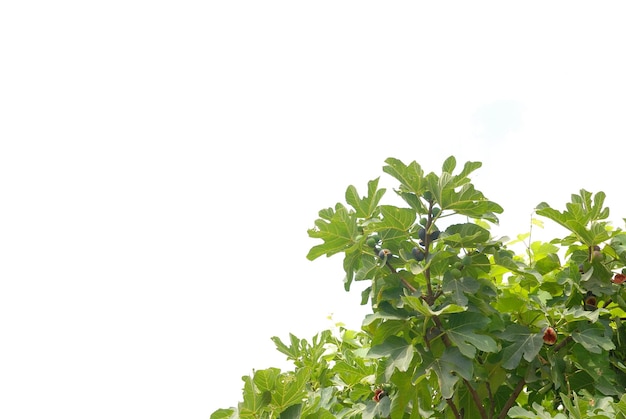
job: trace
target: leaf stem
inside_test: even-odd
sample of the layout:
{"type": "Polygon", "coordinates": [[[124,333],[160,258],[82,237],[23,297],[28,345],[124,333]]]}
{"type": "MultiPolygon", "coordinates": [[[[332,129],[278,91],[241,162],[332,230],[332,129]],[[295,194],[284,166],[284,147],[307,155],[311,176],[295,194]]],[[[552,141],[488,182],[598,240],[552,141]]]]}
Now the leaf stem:
{"type": "MultiPolygon", "coordinates": [[[[416,292],[416,288],[414,287],[407,281],[403,278],[401,277],[400,279],[404,286],[410,290],[412,294],[416,292]]],[[[387,260],[386,265],[390,270],[393,274],[397,274],[397,271],[387,260]]]]}

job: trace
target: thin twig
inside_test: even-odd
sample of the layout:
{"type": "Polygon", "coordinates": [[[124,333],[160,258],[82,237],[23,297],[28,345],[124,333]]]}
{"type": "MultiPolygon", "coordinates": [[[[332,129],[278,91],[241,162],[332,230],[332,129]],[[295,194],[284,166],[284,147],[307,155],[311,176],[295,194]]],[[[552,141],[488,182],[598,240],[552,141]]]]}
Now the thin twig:
{"type": "Polygon", "coordinates": [[[567,336],[567,337],[554,347],[553,351],[556,352],[557,352],[561,349],[568,343],[572,340],[572,338],[571,336],[567,336]]]}
{"type": "Polygon", "coordinates": [[[462,417],[457,408],[451,399],[446,399],[446,401],[448,405],[451,409],[453,413],[455,418],[460,419],[462,419],[462,417]]]}
{"type": "MultiPolygon", "coordinates": [[[[410,293],[414,293],[416,292],[416,288],[414,287],[403,278],[401,276],[401,281],[405,287],[409,289],[412,292],[410,293]]],[[[397,272],[395,268],[390,264],[388,260],[387,260],[386,264],[387,266],[393,274],[396,274],[397,272]]]]}
{"type": "Polygon", "coordinates": [[[463,379],[463,380],[467,387],[471,395],[473,400],[479,411],[482,418],[487,419],[488,417],[481,400],[478,394],[469,381],[465,379],[463,379]]]}
{"type": "Polygon", "coordinates": [[[516,387],[504,406],[503,409],[497,419],[505,419],[509,410],[513,405],[526,384],[525,379],[521,378],[516,387]]]}

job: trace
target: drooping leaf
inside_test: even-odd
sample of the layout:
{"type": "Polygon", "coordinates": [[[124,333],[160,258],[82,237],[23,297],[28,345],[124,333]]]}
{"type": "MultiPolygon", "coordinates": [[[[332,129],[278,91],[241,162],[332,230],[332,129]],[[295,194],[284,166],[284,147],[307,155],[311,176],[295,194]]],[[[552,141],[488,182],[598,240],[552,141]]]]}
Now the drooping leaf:
{"type": "Polygon", "coordinates": [[[463,224],[457,224],[451,225],[445,230],[446,234],[442,237],[444,241],[451,246],[456,247],[472,248],[489,240],[490,236],[490,232],[487,230],[473,223],[465,223],[463,224]]]}
{"type": "Polygon", "coordinates": [[[376,358],[385,357],[389,357],[387,368],[395,368],[400,371],[404,372],[407,371],[416,352],[414,346],[398,336],[391,336],[380,344],[372,347],[368,352],[368,357],[376,358]]]}
{"type": "Polygon", "coordinates": [[[405,296],[401,299],[410,307],[427,317],[439,316],[445,313],[455,313],[462,312],[466,310],[466,308],[455,304],[448,304],[438,310],[434,310],[422,299],[418,297],[412,296],[405,296]]]}
{"type": "Polygon", "coordinates": [[[473,363],[467,362],[467,358],[463,356],[458,348],[454,347],[449,347],[444,350],[443,355],[439,358],[433,357],[429,352],[428,357],[424,357],[423,364],[416,372],[415,381],[425,374],[426,371],[432,371],[436,374],[442,397],[449,400],[454,394],[454,387],[460,377],[468,380],[472,380],[473,368],[473,363]]]}

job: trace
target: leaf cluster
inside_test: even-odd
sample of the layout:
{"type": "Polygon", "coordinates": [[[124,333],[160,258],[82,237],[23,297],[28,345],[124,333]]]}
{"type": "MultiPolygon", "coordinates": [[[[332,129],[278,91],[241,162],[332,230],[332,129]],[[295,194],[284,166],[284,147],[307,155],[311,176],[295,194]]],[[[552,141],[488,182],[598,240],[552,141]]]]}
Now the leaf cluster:
{"type": "Polygon", "coordinates": [[[347,188],[344,202],[322,210],[308,236],[323,241],[310,249],[308,259],[343,254],[345,290],[355,281],[368,281],[360,302],[372,306],[359,331],[340,330],[339,336],[327,330],[308,342],[292,336],[289,345],[274,337],[277,348],[295,363],[295,373],[284,373],[274,369],[258,371],[251,377],[244,377],[244,401],[236,408],[220,410],[224,416],[296,417],[487,418],[524,417],[626,417],[626,333],[622,324],[626,317],[626,233],[609,225],[604,193],[580,190],[562,212],[543,202],[536,207],[536,213],[566,228],[567,236],[545,243],[528,239],[524,253],[519,254],[502,238],[493,238],[490,229],[503,209],[474,187],[469,176],[482,164],[468,161],[459,171],[454,156],[445,160],[439,173],[426,173],[417,162],[406,164],[390,157],[382,170],[399,182],[396,193],[407,206],[381,204],[386,192],[378,187],[379,177],[369,182],[366,196],[360,196],[354,185],[347,188]],[[277,384],[286,380],[291,384],[289,395],[277,384]]]}

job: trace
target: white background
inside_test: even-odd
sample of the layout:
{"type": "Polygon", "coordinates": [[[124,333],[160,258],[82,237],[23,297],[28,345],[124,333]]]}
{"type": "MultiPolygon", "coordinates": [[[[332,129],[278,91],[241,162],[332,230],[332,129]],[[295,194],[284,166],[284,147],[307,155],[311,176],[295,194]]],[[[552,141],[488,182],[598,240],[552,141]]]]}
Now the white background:
{"type": "Polygon", "coordinates": [[[344,1],[199,1],[11,2],[0,4],[0,418],[207,418],[215,408],[234,406],[240,398],[241,376],[269,366],[288,367],[269,337],[288,338],[289,331],[305,339],[339,321],[357,329],[368,308],[360,306],[359,283],[352,294],[343,292],[341,258],[306,260],[307,250],[318,242],[307,237],[319,210],[342,200],[349,183],[365,194],[367,181],[381,175],[381,185],[391,188],[396,184],[381,170],[387,156],[418,162],[428,171],[438,171],[445,156],[485,163],[474,176],[476,187],[505,208],[497,233],[513,236],[527,231],[533,207],[543,200],[560,209],[579,188],[606,191],[615,226],[623,227],[626,87],[624,10],[615,3],[561,2],[478,2],[440,3],[344,1]]]}

